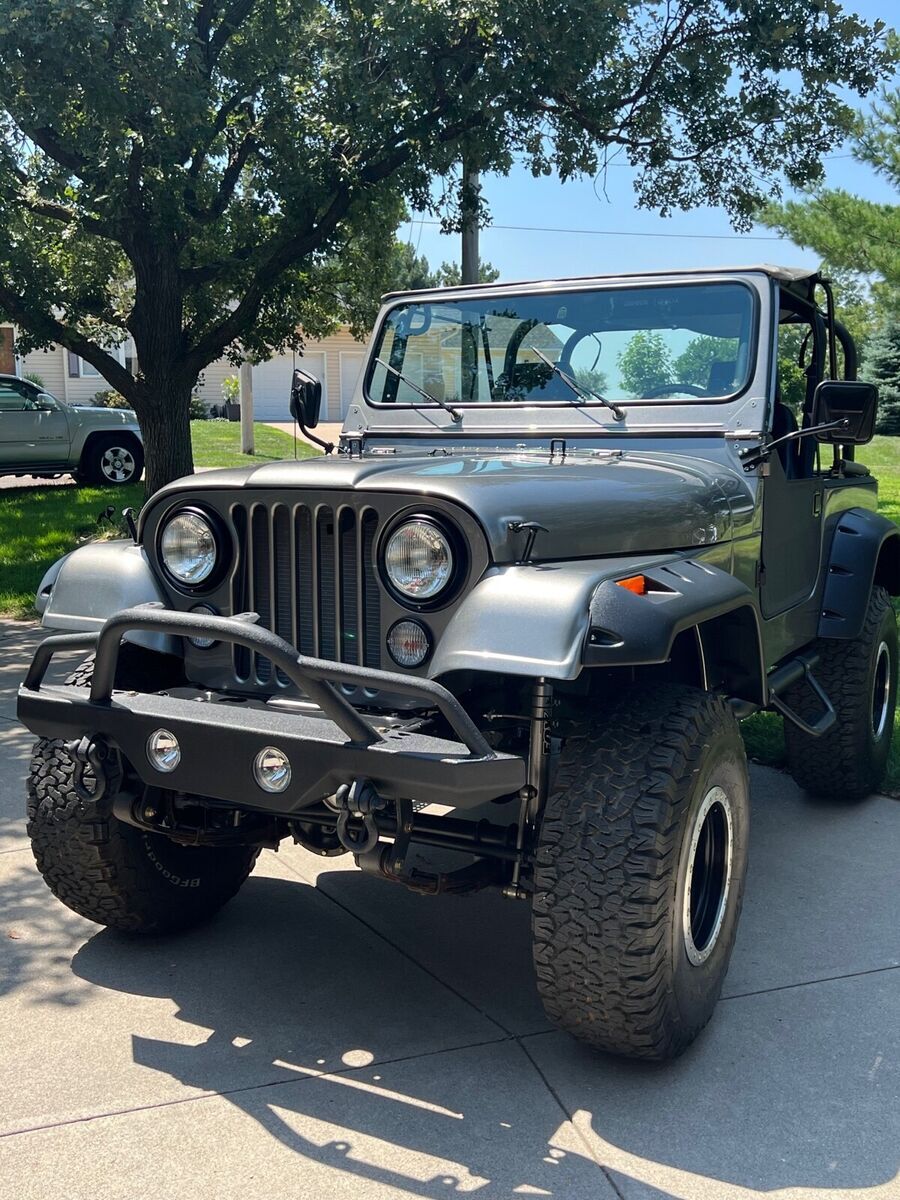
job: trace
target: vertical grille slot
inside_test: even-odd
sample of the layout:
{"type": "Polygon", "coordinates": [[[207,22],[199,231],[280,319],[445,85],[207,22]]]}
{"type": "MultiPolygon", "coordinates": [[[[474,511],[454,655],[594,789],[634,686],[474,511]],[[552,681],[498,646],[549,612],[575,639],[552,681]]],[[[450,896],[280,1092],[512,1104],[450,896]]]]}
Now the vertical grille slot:
{"type": "MultiPolygon", "coordinates": [[[[259,614],[260,624],[267,629],[272,629],[272,549],[269,526],[270,514],[263,505],[254,505],[251,511],[251,536],[248,548],[251,560],[251,609],[259,614]]],[[[253,658],[256,677],[260,683],[267,683],[271,677],[272,667],[268,659],[254,653],[253,658]]]]}
{"type": "Polygon", "coordinates": [[[381,666],[381,627],[380,594],[375,565],[375,543],[378,524],[377,514],[368,508],[362,515],[360,541],[362,565],[362,585],[360,591],[361,620],[363,631],[363,666],[377,668],[381,666]]]}
{"type": "MultiPolygon", "coordinates": [[[[232,589],[232,615],[250,610],[248,577],[249,563],[249,541],[247,529],[247,510],[240,506],[233,506],[232,515],[238,545],[241,549],[241,560],[233,578],[232,589]]],[[[246,682],[250,675],[250,651],[243,647],[232,645],[232,651],[234,668],[236,676],[240,682],[246,682]]]]}
{"type": "Polygon", "coordinates": [[[317,653],[315,629],[312,521],[310,509],[304,506],[296,509],[294,525],[295,533],[296,567],[295,584],[297,591],[297,612],[295,644],[300,653],[314,657],[317,653]]]}
{"type": "Polygon", "coordinates": [[[348,508],[342,508],[338,518],[339,541],[340,617],[340,637],[339,654],[341,661],[356,665],[360,663],[360,631],[358,607],[359,601],[358,533],[356,512],[348,508]]]}
{"type": "MultiPolygon", "coordinates": [[[[297,594],[292,584],[295,574],[292,552],[291,523],[289,511],[284,505],[276,505],[272,515],[273,576],[274,582],[273,602],[274,612],[274,632],[292,645],[295,620],[294,608],[297,594]]],[[[279,685],[286,686],[289,682],[288,677],[281,671],[275,671],[279,685]]]]}
{"type": "Polygon", "coordinates": [[[317,620],[319,645],[318,654],[322,659],[336,660],[336,627],[337,623],[336,596],[335,518],[331,508],[322,505],[316,515],[315,538],[315,554],[318,609],[317,620]]]}

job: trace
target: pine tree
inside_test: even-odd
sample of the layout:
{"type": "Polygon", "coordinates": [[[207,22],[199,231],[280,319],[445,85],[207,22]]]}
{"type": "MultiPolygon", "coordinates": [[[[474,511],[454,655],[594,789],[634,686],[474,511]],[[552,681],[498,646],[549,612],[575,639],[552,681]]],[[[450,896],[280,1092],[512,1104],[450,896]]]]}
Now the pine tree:
{"type": "Polygon", "coordinates": [[[900,323],[890,323],[872,336],[865,346],[865,378],[879,386],[879,403],[876,433],[900,437],[900,323]]]}

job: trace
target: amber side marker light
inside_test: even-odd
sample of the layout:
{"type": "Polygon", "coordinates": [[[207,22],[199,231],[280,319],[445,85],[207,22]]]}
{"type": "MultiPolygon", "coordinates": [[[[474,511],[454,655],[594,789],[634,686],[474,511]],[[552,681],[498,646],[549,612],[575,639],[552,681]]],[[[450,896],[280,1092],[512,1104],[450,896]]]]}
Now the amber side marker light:
{"type": "Polygon", "coordinates": [[[651,590],[650,586],[650,582],[644,575],[637,575],[616,580],[617,585],[637,595],[645,595],[651,590]]]}

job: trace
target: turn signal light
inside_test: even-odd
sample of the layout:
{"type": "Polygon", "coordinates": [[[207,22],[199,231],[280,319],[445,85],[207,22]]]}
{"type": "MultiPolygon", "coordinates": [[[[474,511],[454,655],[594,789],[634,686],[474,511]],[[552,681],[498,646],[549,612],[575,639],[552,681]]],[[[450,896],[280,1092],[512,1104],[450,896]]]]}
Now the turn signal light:
{"type": "Polygon", "coordinates": [[[636,576],[627,577],[616,581],[617,585],[637,595],[646,595],[650,589],[650,582],[644,575],[634,575],[636,576]]]}

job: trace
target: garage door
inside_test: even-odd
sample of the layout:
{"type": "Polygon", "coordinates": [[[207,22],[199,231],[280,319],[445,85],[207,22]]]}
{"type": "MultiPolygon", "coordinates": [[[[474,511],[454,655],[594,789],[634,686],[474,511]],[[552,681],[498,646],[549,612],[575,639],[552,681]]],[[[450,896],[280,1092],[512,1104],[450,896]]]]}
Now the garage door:
{"type": "Polygon", "coordinates": [[[341,418],[346,417],[349,406],[352,401],[365,356],[362,352],[341,352],[340,361],[341,418]]]}
{"type": "MultiPolygon", "coordinates": [[[[269,421],[290,421],[289,402],[291,380],[295,362],[294,356],[289,354],[276,357],[265,363],[255,365],[253,369],[254,415],[256,420],[269,421]]],[[[327,400],[325,378],[325,353],[310,353],[296,359],[296,365],[318,377],[323,385],[322,413],[327,413],[327,400]]]]}

